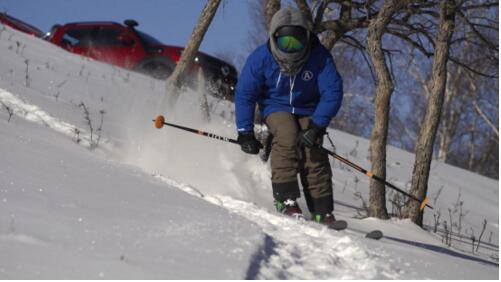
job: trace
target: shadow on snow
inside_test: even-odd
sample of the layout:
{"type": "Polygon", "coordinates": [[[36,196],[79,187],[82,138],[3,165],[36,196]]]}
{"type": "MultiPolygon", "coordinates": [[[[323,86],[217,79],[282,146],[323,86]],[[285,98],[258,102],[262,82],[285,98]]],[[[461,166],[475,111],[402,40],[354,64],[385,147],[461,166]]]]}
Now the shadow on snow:
{"type": "MultiPolygon", "coordinates": [[[[253,256],[245,277],[246,280],[253,280],[257,279],[261,268],[263,264],[267,263],[272,255],[276,254],[275,249],[277,245],[273,240],[271,236],[265,234],[264,243],[261,247],[253,256]]],[[[286,277],[277,277],[277,279],[286,279],[286,277]]]]}
{"type": "Polygon", "coordinates": [[[412,241],[398,238],[389,236],[384,236],[384,238],[398,242],[410,245],[428,250],[448,255],[465,259],[478,262],[497,267],[499,267],[499,265],[493,262],[476,257],[468,255],[458,252],[451,250],[451,249],[439,246],[412,241]]]}

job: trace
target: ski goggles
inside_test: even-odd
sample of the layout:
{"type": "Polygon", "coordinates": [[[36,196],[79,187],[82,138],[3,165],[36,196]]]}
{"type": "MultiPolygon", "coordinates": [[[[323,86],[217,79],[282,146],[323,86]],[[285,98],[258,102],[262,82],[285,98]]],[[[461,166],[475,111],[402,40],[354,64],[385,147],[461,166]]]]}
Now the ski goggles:
{"type": "Polygon", "coordinates": [[[276,39],[277,47],[282,51],[288,53],[293,53],[301,51],[305,48],[305,44],[301,41],[304,41],[295,36],[291,35],[283,35],[285,36],[280,36],[276,37],[276,39]]]}

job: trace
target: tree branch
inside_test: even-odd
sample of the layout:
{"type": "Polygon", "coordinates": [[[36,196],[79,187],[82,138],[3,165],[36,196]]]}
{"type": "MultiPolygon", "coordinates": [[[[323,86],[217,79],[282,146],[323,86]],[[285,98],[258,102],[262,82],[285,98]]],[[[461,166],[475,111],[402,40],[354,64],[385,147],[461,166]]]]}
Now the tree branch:
{"type": "Polygon", "coordinates": [[[295,2],[299,9],[302,13],[307,19],[310,23],[313,23],[313,19],[312,15],[311,10],[306,1],[307,0],[295,0],[295,2]]]}
{"type": "Polygon", "coordinates": [[[474,24],[471,23],[468,19],[461,11],[457,11],[457,13],[460,17],[471,29],[477,36],[481,41],[485,43],[488,47],[498,52],[498,46],[495,44],[491,42],[486,38],[483,35],[480,31],[478,31],[474,24]]]}
{"type": "Polygon", "coordinates": [[[322,21],[324,13],[327,7],[329,2],[325,0],[322,0],[317,10],[316,17],[315,17],[313,30],[316,31],[320,25],[322,21]]]}
{"type": "Polygon", "coordinates": [[[474,4],[466,6],[464,6],[460,9],[465,10],[484,9],[496,8],[499,6],[499,2],[497,1],[493,2],[489,2],[480,4],[474,4]]]}
{"type": "Polygon", "coordinates": [[[361,54],[368,67],[371,76],[373,80],[374,84],[376,84],[376,78],[369,60],[366,55],[366,49],[364,45],[354,37],[347,35],[346,35],[340,40],[342,41],[346,44],[353,47],[358,50],[361,54]],[[347,39],[348,39],[354,42],[353,43],[348,41],[347,39]]]}
{"type": "Polygon", "coordinates": [[[472,102],[475,110],[480,116],[489,126],[493,131],[495,134],[497,138],[498,141],[499,139],[499,130],[496,126],[483,111],[480,106],[479,107],[478,100],[476,94],[478,92],[476,84],[474,83],[474,79],[470,74],[467,75],[469,81],[470,87],[471,87],[473,91],[469,92],[472,98],[472,102]]]}

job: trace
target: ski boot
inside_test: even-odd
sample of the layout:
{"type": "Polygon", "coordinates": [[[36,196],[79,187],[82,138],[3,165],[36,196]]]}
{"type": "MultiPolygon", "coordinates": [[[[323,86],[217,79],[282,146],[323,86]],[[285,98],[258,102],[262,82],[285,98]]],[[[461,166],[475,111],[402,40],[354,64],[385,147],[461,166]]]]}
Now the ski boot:
{"type": "Polygon", "coordinates": [[[282,201],[284,202],[275,200],[275,207],[277,211],[285,215],[290,216],[296,219],[297,220],[304,220],[304,216],[296,201],[291,199],[286,199],[288,200],[282,201]]]}
{"type": "Polygon", "coordinates": [[[331,229],[338,230],[343,230],[343,229],[347,228],[347,222],[343,220],[336,220],[333,214],[330,213],[326,214],[314,214],[316,213],[312,214],[312,220],[316,222],[324,225],[331,229]]]}

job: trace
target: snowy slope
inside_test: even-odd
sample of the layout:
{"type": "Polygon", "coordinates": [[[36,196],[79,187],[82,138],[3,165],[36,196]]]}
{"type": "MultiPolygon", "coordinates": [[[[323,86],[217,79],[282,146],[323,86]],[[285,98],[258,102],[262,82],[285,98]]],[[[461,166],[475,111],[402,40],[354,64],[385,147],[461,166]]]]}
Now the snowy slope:
{"type": "Polygon", "coordinates": [[[136,169],[97,157],[84,148],[43,126],[19,119],[6,123],[3,113],[0,129],[3,162],[0,166],[0,225],[0,277],[9,279],[114,278],[128,279],[133,278],[175,278],[179,279],[203,277],[209,279],[223,279],[246,276],[246,269],[241,265],[249,265],[259,244],[264,240],[264,235],[255,224],[234,216],[225,210],[168,186],[136,169]]]}
{"type": "MultiPolygon", "coordinates": [[[[158,108],[164,97],[164,83],[150,78],[68,53],[48,43],[0,26],[0,101],[15,113],[10,120],[5,107],[0,108],[0,151],[4,161],[0,162],[0,278],[174,278],[363,279],[426,279],[498,279],[497,249],[482,249],[476,254],[467,253],[468,245],[458,244],[455,249],[444,246],[437,235],[422,230],[407,221],[393,220],[355,219],[362,200],[353,197],[357,191],[367,200],[368,180],[336,162],[332,162],[337,217],[348,220],[353,230],[337,233],[311,223],[298,223],[273,213],[269,179],[270,169],[256,157],[242,154],[237,146],[208,139],[170,128],[154,129],[151,120],[158,114],[163,113],[169,121],[231,137],[235,135],[231,104],[210,99],[211,121],[207,122],[199,108],[199,93],[188,91],[170,112],[158,108]],[[387,237],[377,242],[363,239],[363,231],[382,229],[387,237]],[[84,108],[88,110],[91,123],[86,120],[84,108]]],[[[478,238],[484,217],[489,222],[483,240],[490,236],[492,244],[498,245],[499,182],[438,162],[433,164],[429,198],[436,211],[441,211],[441,221],[449,219],[448,210],[460,199],[467,214],[462,220],[464,230],[473,230],[478,238]]],[[[331,131],[337,152],[368,168],[366,156],[369,141],[336,131],[331,131]]],[[[403,188],[410,179],[413,159],[411,154],[389,147],[388,152],[388,179],[403,188]]],[[[425,224],[433,225],[433,213],[427,211],[425,224]]]]}

